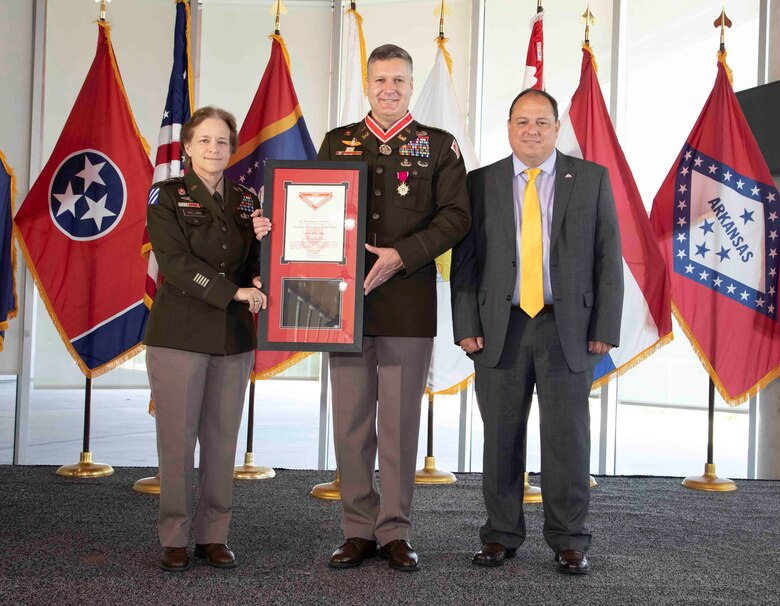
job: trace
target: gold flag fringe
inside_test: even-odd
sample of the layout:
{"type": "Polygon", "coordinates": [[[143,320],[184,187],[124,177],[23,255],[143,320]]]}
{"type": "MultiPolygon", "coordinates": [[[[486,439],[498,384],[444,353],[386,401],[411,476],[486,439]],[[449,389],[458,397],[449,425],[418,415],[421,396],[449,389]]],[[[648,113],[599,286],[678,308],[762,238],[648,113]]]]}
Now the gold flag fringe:
{"type": "Polygon", "coordinates": [[[269,39],[277,41],[280,45],[285,59],[288,71],[291,71],[290,60],[289,54],[286,45],[282,36],[278,34],[273,34],[268,36],[269,39]]]}
{"type": "Polygon", "coordinates": [[[582,44],[582,48],[588,52],[591,56],[591,61],[595,74],[598,78],[598,65],[596,60],[595,55],[589,43],[585,42],[582,44]]]}
{"type": "Polygon", "coordinates": [[[260,373],[255,373],[253,370],[250,376],[250,381],[254,382],[258,380],[266,380],[271,378],[290,368],[311,355],[314,352],[298,352],[290,358],[271,368],[260,373]]]}
{"type": "Polygon", "coordinates": [[[152,152],[150,146],[140,132],[136,123],[128,97],[118,67],[114,53],[111,38],[111,29],[107,22],[100,22],[99,20],[98,25],[104,29],[107,43],[107,48],[114,73],[119,87],[126,104],[128,113],[130,117],[133,128],[136,134],[141,142],[147,156],[152,152]]]}
{"type": "Polygon", "coordinates": [[[446,47],[446,43],[450,40],[448,38],[441,36],[437,36],[435,40],[444,57],[450,76],[452,76],[453,65],[453,61],[451,56],[449,52],[446,47]]]}
{"type": "Polygon", "coordinates": [[[673,341],[675,335],[671,332],[662,337],[652,345],[647,348],[635,356],[630,360],[609,373],[601,377],[592,384],[592,390],[602,387],[614,379],[620,377],[646,359],[664,346],[673,341]]]}
{"type": "Polygon", "coordinates": [[[185,21],[186,25],[186,46],[188,87],[190,111],[190,115],[194,112],[194,82],[192,69],[191,50],[191,16],[189,2],[188,0],[175,0],[179,3],[184,4],[186,17],[185,21]]]}
{"type": "Polygon", "coordinates": [[[697,356],[712,380],[724,401],[729,405],[735,407],[753,397],[764,387],[780,376],[780,366],[771,371],[750,388],[744,392],[735,396],[731,396],[727,391],[717,375],[685,320],[674,302],[672,304],[673,312],[684,333],[689,340],[697,356]]]}
{"type": "MultiPolygon", "coordinates": [[[[8,312],[6,320],[0,322],[0,331],[5,331],[9,329],[9,321],[16,317],[18,312],[18,297],[16,279],[16,271],[17,267],[16,260],[16,249],[14,245],[14,240],[16,236],[16,227],[13,219],[15,212],[16,176],[13,170],[10,166],[5,155],[0,150],[0,162],[10,177],[10,213],[12,220],[12,235],[10,243],[10,249],[12,276],[12,284],[14,300],[14,308],[8,312]]],[[[2,351],[4,346],[4,340],[0,336],[0,351],[2,351]]]]}
{"type": "Polygon", "coordinates": [[[362,75],[362,88],[365,96],[367,93],[367,61],[365,41],[363,30],[363,19],[356,9],[347,8],[344,14],[353,14],[356,20],[359,39],[362,75]]]}
{"type": "Polygon", "coordinates": [[[460,382],[450,387],[443,390],[432,392],[427,386],[424,392],[428,395],[455,395],[467,388],[474,378],[475,373],[473,373],[460,382]]]}
{"type": "Polygon", "coordinates": [[[726,61],[727,53],[724,49],[723,51],[718,51],[717,56],[718,62],[722,63],[725,69],[729,82],[733,86],[733,73],[731,69],[728,65],[726,61]]]}

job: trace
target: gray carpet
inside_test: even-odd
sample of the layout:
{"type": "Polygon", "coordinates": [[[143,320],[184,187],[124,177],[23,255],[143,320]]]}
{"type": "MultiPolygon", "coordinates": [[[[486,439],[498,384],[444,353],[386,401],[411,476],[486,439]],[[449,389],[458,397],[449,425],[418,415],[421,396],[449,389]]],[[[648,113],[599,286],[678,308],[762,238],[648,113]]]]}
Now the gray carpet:
{"type": "Polygon", "coordinates": [[[516,558],[497,570],[471,566],[470,556],[479,546],[477,530],[484,518],[480,474],[461,474],[453,486],[418,486],[414,504],[415,546],[421,557],[421,570],[415,574],[391,571],[383,560],[372,560],[357,569],[333,570],[326,565],[329,554],[341,541],[339,503],[316,500],[307,494],[314,484],[332,479],[330,472],[278,470],[276,479],[236,483],[231,545],[239,557],[240,567],[226,572],[198,564],[185,573],[165,573],[157,569],[156,497],[132,492],[133,481],[155,471],[149,468],[120,468],[112,477],[96,480],[69,480],[55,476],[55,467],[0,467],[0,604],[40,605],[231,604],[569,604],[780,604],[780,482],[740,481],[737,492],[720,494],[691,491],[680,486],[680,478],[600,477],[592,495],[590,526],[595,536],[590,554],[593,572],[587,577],[568,577],[555,573],[551,553],[541,536],[541,506],[526,506],[529,537],[516,558]]]}

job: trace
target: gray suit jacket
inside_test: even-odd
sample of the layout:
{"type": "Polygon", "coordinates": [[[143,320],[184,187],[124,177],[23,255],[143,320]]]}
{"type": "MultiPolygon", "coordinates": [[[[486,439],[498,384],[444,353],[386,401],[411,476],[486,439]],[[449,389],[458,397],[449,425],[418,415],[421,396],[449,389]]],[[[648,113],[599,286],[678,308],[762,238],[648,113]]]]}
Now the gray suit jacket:
{"type": "MultiPolygon", "coordinates": [[[[618,222],[607,169],[602,166],[558,153],[550,246],[550,274],[556,325],[567,364],[572,372],[581,372],[595,365],[601,357],[587,352],[587,340],[598,340],[617,346],[619,342],[623,294],[623,273],[618,222]]],[[[472,212],[472,225],[469,234],[453,251],[451,284],[454,336],[456,343],[465,338],[484,336],[484,349],[471,356],[474,362],[489,367],[497,366],[503,351],[517,273],[513,189],[513,164],[510,156],[491,165],[473,171],[467,176],[472,212]]]]}

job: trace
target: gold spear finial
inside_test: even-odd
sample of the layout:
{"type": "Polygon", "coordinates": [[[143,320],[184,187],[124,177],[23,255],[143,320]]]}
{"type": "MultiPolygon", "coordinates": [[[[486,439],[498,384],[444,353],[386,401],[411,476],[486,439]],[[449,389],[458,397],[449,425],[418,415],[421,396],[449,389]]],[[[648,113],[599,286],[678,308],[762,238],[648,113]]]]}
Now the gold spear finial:
{"type": "Polygon", "coordinates": [[[100,4],[99,21],[101,22],[105,22],[106,20],[106,2],[110,3],[111,0],[95,0],[95,2],[100,4]]]}
{"type": "Polygon", "coordinates": [[[585,44],[589,44],[589,33],[591,25],[595,25],[596,21],[595,17],[591,11],[588,4],[586,10],[580,18],[580,22],[585,24],[585,31],[584,40],[585,44]]]}
{"type": "Polygon", "coordinates": [[[273,4],[269,12],[270,15],[275,15],[275,35],[280,35],[280,15],[287,15],[287,10],[282,1],[283,0],[274,0],[273,4]]]}
{"type": "Polygon", "coordinates": [[[448,7],[445,0],[441,0],[440,4],[434,11],[434,15],[439,16],[439,37],[444,39],[444,20],[445,16],[450,16],[452,13],[451,9],[448,7]]]}
{"type": "Polygon", "coordinates": [[[727,16],[725,12],[725,3],[721,13],[717,18],[714,23],[714,28],[720,28],[721,31],[720,36],[720,52],[725,52],[725,28],[727,27],[732,28],[732,22],[727,16]]]}

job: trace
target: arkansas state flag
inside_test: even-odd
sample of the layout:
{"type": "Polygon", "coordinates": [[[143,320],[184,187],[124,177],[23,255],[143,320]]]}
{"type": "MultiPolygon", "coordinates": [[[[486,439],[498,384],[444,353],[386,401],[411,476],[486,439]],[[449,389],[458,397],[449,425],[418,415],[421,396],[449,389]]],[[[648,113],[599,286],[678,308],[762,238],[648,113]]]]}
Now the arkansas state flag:
{"type": "Polygon", "coordinates": [[[557,147],[564,153],[603,165],[608,168],[620,226],[625,290],[621,328],[621,345],[608,353],[596,367],[594,377],[594,388],[627,371],[672,339],[671,294],[667,271],[636,184],[611,123],[598,81],[595,63],[590,46],[584,46],[580,83],[563,118],[557,147]]]}
{"type": "Polygon", "coordinates": [[[137,249],[144,229],[147,189],[152,177],[152,166],[132,115],[114,56],[109,29],[105,23],[99,23],[97,51],[87,76],[51,156],[29,193],[15,219],[23,253],[45,305],[66,346],[85,376],[92,378],[104,373],[140,351],[148,313],[143,301],[145,264],[137,249]]]}
{"type": "Polygon", "coordinates": [[[724,400],[735,405],[744,401],[780,374],[780,324],[778,320],[778,252],[780,241],[780,196],[733,92],[723,57],[720,62],[714,87],[694,127],[654,200],[651,222],[670,273],[675,314],[724,400]]]}
{"type": "Polygon", "coordinates": [[[531,21],[531,35],[529,41],[525,66],[522,90],[530,88],[540,90],[544,90],[543,73],[543,57],[544,51],[543,28],[543,23],[544,11],[540,9],[531,21]]]}
{"type": "MultiPolygon", "coordinates": [[[[316,158],[316,151],[309,135],[291,78],[287,50],[281,36],[273,34],[270,59],[255,96],[239,133],[239,145],[225,172],[230,179],[252,190],[262,199],[262,190],[264,182],[264,163],[266,159],[283,160],[312,160],[316,158]]],[[[306,353],[267,351],[257,351],[252,379],[267,379],[287,369],[310,354],[306,353]]]]}

